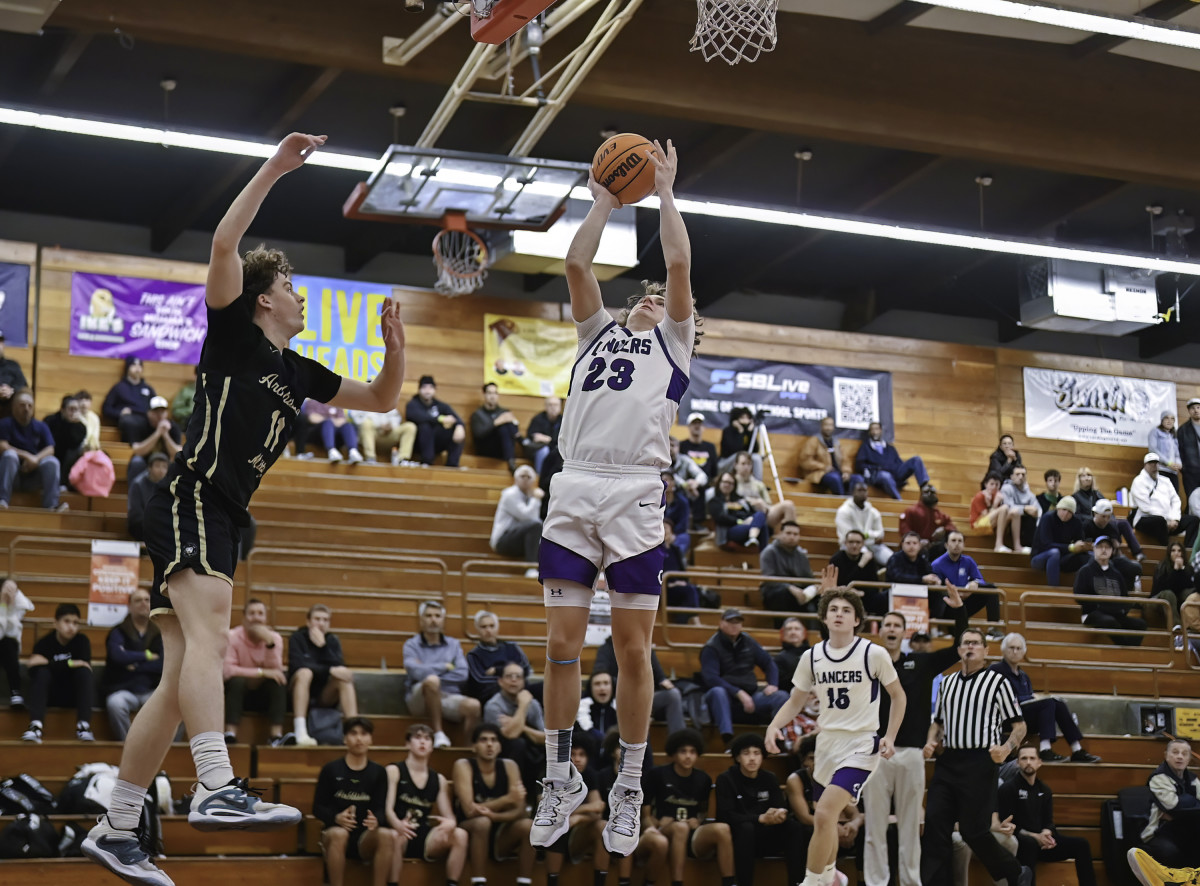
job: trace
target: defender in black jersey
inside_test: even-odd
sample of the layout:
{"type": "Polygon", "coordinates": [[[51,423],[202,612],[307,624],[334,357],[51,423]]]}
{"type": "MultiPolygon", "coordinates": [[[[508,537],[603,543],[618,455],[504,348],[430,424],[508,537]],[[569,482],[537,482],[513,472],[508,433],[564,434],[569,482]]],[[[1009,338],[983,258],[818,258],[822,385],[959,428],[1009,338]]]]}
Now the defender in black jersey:
{"type": "Polygon", "coordinates": [[[188,821],[200,829],[271,829],[296,824],[302,817],[298,809],[264,802],[234,776],[223,736],[223,657],[227,642],[239,528],[248,522],[247,506],[262,477],[282,452],[306,396],[350,409],[384,413],[397,405],[404,372],[404,328],[396,305],[389,300],[381,309],[380,322],[385,351],[382,369],[371,384],[342,378],[287,349],[290,339],[304,329],[304,299],[293,290],[290,265],[282,252],[261,247],[240,257],[239,244],[272,186],[285,174],[300,167],[327,137],[293,133],[284,139],[234,201],[214,232],[206,289],[208,330],[199,363],[194,410],[188,426],[188,442],[145,507],[145,541],[156,572],[151,600],[165,646],[162,681],[128,733],[110,809],[84,842],[84,853],[134,884],[171,886],[171,881],[137,845],[136,833],[146,787],[158,771],[181,720],[187,725],[198,780],[188,821]]]}
{"type": "Polygon", "coordinates": [[[383,766],[368,759],[373,735],[373,724],[366,717],[351,717],[343,723],[344,739],[347,750],[345,757],[326,763],[321,770],[314,793],[313,813],[324,825],[321,841],[329,886],[343,886],[346,859],[359,860],[372,864],[374,886],[386,886],[396,844],[396,832],[382,825],[386,820],[387,775],[383,766]]]}
{"type": "Polygon", "coordinates": [[[513,760],[500,757],[502,736],[499,727],[491,723],[482,723],[471,734],[475,757],[456,760],[452,772],[452,787],[461,826],[468,834],[473,886],[479,886],[478,879],[488,867],[489,858],[495,862],[518,855],[517,886],[530,886],[536,851],[527,839],[532,821],[527,815],[525,805],[526,790],[521,780],[519,768],[513,760]]]}
{"type": "Polygon", "coordinates": [[[406,736],[408,754],[406,760],[386,766],[387,782],[386,813],[389,826],[398,833],[397,850],[393,856],[389,882],[399,883],[404,858],[431,861],[445,857],[447,879],[456,882],[460,879],[465,862],[468,844],[467,832],[457,826],[450,798],[449,782],[428,764],[433,748],[433,731],[422,723],[411,727],[406,736]]]}

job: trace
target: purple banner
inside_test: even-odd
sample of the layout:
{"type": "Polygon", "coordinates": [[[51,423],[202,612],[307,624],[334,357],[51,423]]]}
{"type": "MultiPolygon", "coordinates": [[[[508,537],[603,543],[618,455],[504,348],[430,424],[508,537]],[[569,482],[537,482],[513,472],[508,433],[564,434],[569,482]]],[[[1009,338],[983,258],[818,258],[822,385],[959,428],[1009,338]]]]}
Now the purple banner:
{"type": "Polygon", "coordinates": [[[135,356],[144,360],[190,364],[198,363],[207,327],[203,285],[74,272],[72,279],[70,351],[72,355],[118,358],[135,356]]]}

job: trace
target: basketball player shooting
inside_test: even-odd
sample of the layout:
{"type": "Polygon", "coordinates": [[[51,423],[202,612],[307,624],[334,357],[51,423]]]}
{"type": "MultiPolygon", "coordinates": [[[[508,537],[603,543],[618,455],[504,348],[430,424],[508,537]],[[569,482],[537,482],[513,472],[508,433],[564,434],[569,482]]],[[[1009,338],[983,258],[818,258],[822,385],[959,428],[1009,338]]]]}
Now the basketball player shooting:
{"type": "Polygon", "coordinates": [[[651,638],[661,594],[663,489],[659,471],[670,464],[668,433],[689,380],[688,371],[698,336],[689,276],[691,259],[689,238],[672,193],[678,158],[670,140],[665,151],[656,140],[650,159],[660,203],[660,235],[667,272],[666,285],[643,282],[643,291],[629,298],[619,323],[607,314],[592,266],[607,219],[620,203],[590,175],[588,181],[595,202],[574,238],[566,259],[566,273],[579,342],[559,442],[565,468],[552,481],[539,558],[548,626],[545,686],[547,774],[531,831],[532,845],[548,847],[568,831],[570,815],[585,800],[587,789],[570,761],[571,731],[579,706],[581,656],[595,581],[603,569],[610,590],[612,634],[620,673],[617,701],[621,754],[619,772],[609,798],[611,814],[602,839],[607,850],[628,857],[637,846],[642,802],[641,775],[647,744],[653,689],[650,662],[651,638]]]}
{"type": "Polygon", "coordinates": [[[150,886],[174,886],[139,843],[138,828],[147,787],[159,771],[181,720],[186,725],[197,774],[188,820],[196,829],[265,831],[296,825],[304,817],[298,808],[263,801],[244,779],[235,778],[223,733],[223,663],[227,642],[240,528],[249,522],[248,504],[261,479],[287,446],[304,398],[371,412],[386,412],[397,405],[404,374],[404,328],[397,305],[389,299],[381,307],[380,324],[384,348],[383,368],[370,384],[345,378],[287,348],[290,340],[304,329],[304,297],[293,289],[291,266],[283,252],[259,247],[240,257],[239,244],[270,190],[283,175],[299,168],[327,137],[293,133],[286,137],[236,198],[215,230],[205,292],[208,327],[198,367],[194,412],[187,426],[187,442],[146,504],[145,541],[154,569],[151,610],[164,638],[164,667],[160,684],[129,730],[109,808],[81,845],[83,853],[128,882],[150,886]]]}
{"type": "Polygon", "coordinates": [[[769,753],[778,754],[782,728],[793,720],[813,691],[821,703],[814,772],[816,809],[803,886],[827,886],[847,880],[835,867],[838,846],[837,819],[846,806],[859,803],[863,788],[881,759],[890,759],[894,752],[893,746],[904,715],[907,700],[888,652],[881,646],[854,635],[866,618],[861,598],[852,589],[834,588],[821,594],[817,613],[828,630],[828,639],[805,651],[796,668],[791,696],[771,721],[764,741],[769,753]],[[889,693],[891,704],[886,734],[878,737],[880,685],[889,693]]]}

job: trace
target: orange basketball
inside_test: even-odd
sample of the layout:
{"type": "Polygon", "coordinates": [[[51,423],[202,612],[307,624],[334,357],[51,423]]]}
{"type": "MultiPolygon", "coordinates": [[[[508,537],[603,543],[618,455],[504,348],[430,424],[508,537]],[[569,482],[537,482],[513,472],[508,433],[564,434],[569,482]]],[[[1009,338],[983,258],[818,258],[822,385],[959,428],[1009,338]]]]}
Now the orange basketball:
{"type": "Polygon", "coordinates": [[[622,205],[636,203],[651,194],[655,188],[653,164],[649,158],[654,146],[649,140],[642,136],[630,133],[621,133],[608,138],[597,151],[593,159],[592,170],[594,178],[619,200],[622,205]]]}

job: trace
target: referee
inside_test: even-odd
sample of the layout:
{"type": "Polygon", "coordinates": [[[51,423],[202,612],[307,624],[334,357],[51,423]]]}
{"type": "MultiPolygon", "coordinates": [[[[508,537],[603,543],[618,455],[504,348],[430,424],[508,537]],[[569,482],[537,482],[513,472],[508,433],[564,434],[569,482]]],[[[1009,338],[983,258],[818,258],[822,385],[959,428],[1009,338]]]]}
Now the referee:
{"type": "Polygon", "coordinates": [[[1018,701],[1007,681],[997,672],[986,668],[986,640],[982,631],[970,627],[961,634],[958,649],[963,668],[943,679],[934,716],[923,751],[925,758],[931,758],[940,740],[946,747],[936,766],[927,795],[924,837],[922,843],[921,872],[923,886],[951,886],[952,832],[957,821],[961,836],[995,881],[1006,880],[1009,886],[1031,886],[1034,872],[997,844],[990,831],[992,813],[997,809],[997,767],[1021,742],[1027,730],[1018,701]],[[999,743],[1002,724],[1012,724],[1011,734],[1006,744],[999,743]]]}

